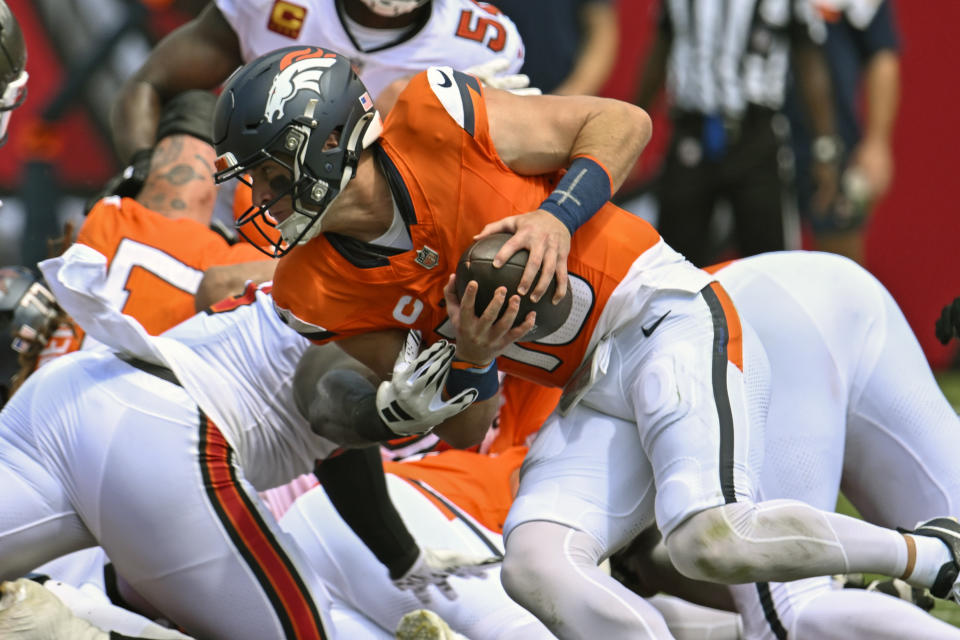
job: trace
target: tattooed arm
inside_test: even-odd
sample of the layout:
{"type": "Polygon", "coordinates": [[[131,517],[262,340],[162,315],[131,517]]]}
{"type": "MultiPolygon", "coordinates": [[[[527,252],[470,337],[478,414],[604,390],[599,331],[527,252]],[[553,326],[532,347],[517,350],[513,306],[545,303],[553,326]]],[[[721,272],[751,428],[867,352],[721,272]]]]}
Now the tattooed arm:
{"type": "Polygon", "coordinates": [[[164,138],[157,144],[152,157],[150,171],[142,189],[136,199],[142,205],[162,215],[173,218],[191,218],[206,226],[210,224],[216,193],[213,177],[214,149],[207,143],[191,136],[182,134],[173,134],[164,138]]]}

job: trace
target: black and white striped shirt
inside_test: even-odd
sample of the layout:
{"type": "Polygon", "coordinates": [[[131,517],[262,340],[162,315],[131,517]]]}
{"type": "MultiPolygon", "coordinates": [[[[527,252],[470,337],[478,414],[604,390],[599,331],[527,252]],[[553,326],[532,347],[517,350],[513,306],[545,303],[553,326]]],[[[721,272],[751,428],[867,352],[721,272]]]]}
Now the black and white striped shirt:
{"type": "Polygon", "coordinates": [[[660,27],[671,41],[668,65],[668,89],[674,107],[682,111],[738,117],[750,103],[778,110],[782,106],[790,64],[790,44],[804,40],[823,43],[826,29],[809,0],[663,0],[660,27]]]}

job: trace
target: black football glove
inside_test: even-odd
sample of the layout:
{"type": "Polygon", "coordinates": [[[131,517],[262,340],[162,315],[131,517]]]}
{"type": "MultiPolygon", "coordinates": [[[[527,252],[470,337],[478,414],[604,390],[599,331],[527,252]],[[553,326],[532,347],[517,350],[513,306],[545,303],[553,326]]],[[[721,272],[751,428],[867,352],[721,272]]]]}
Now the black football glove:
{"type": "Polygon", "coordinates": [[[960,296],[951,303],[945,306],[942,311],[940,317],[936,322],[935,327],[935,334],[937,338],[942,344],[947,345],[951,339],[960,335],[960,296]]]}
{"type": "Polygon", "coordinates": [[[115,196],[134,198],[139,194],[148,176],[153,149],[141,149],[133,154],[130,164],[119,173],[108,180],[102,189],[85,202],[84,216],[88,213],[98,201],[106,197],[115,196]]]}

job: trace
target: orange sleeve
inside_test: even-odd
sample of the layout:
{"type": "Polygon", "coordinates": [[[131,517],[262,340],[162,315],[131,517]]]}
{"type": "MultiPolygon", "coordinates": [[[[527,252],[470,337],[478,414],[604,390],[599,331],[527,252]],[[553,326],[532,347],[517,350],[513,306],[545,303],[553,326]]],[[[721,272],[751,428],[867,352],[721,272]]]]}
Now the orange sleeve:
{"type": "MultiPolygon", "coordinates": [[[[400,95],[385,122],[385,137],[392,147],[403,149],[405,155],[419,161],[415,156],[421,155],[423,160],[437,166],[459,166],[464,158],[463,147],[475,145],[486,155],[496,155],[490,136],[482,84],[475,77],[445,68],[432,68],[414,76],[400,95]],[[431,84],[430,77],[437,78],[437,74],[443,74],[442,81],[449,82],[449,86],[440,89],[437,82],[431,84]]],[[[447,188],[439,192],[452,195],[456,193],[447,182],[447,188]]],[[[418,177],[418,181],[428,181],[432,175],[424,173],[418,177]]],[[[440,173],[448,182],[451,176],[440,173]]]]}
{"type": "Polygon", "coordinates": [[[95,249],[107,257],[108,261],[112,260],[119,242],[118,238],[122,237],[122,211],[120,198],[113,197],[102,199],[96,203],[87,215],[78,232],[76,241],[95,249]]]}
{"type": "Polygon", "coordinates": [[[497,419],[498,431],[489,449],[489,453],[499,453],[515,446],[529,444],[532,435],[536,433],[555,408],[562,393],[562,388],[548,387],[511,375],[506,375],[500,388],[502,402],[497,419]]]}
{"type": "Polygon", "coordinates": [[[206,264],[206,268],[219,265],[227,265],[258,261],[269,260],[273,259],[261,252],[247,241],[241,240],[235,244],[226,246],[206,264]]]}

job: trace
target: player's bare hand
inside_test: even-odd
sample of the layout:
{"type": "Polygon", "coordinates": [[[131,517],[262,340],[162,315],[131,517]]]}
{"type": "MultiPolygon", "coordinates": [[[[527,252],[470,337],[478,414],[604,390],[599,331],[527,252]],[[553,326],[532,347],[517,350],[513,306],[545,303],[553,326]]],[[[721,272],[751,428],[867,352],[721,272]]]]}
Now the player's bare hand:
{"type": "Polygon", "coordinates": [[[504,244],[493,260],[494,267],[499,268],[516,252],[525,249],[530,252],[518,289],[522,296],[532,289],[530,299],[534,302],[539,301],[556,275],[557,283],[553,303],[558,303],[565,296],[568,285],[567,261],[570,250],[571,236],[567,227],[556,217],[542,208],[532,212],[508,217],[486,225],[474,240],[497,233],[510,233],[514,236],[504,244]],[[539,270],[540,276],[534,288],[534,280],[539,270]]]}
{"type": "Polygon", "coordinates": [[[839,191],[839,168],[836,163],[816,162],[811,165],[811,170],[815,185],[815,189],[812,199],[812,213],[817,217],[824,217],[837,198],[839,191]]]}
{"type": "Polygon", "coordinates": [[[869,186],[869,200],[875,200],[883,196],[889,189],[892,181],[894,169],[894,161],[891,146],[883,142],[870,139],[864,139],[854,152],[852,165],[864,176],[869,186]]]}
{"type": "Polygon", "coordinates": [[[498,57],[483,63],[467,68],[464,72],[476,76],[484,85],[496,89],[505,90],[518,95],[538,95],[542,93],[540,89],[531,87],[529,77],[524,74],[512,74],[507,72],[513,61],[506,57],[498,57]]]}
{"type": "Polygon", "coordinates": [[[479,316],[474,309],[478,285],[476,281],[470,281],[465,288],[462,299],[458,300],[455,285],[455,276],[451,275],[444,290],[447,312],[456,332],[456,357],[461,360],[481,365],[488,363],[500,355],[512,344],[521,338],[533,328],[536,318],[535,312],[530,312],[523,322],[514,326],[519,311],[520,297],[516,295],[507,300],[506,287],[498,287],[490,302],[479,316]],[[501,309],[505,308],[504,314],[500,316],[501,309]]]}

